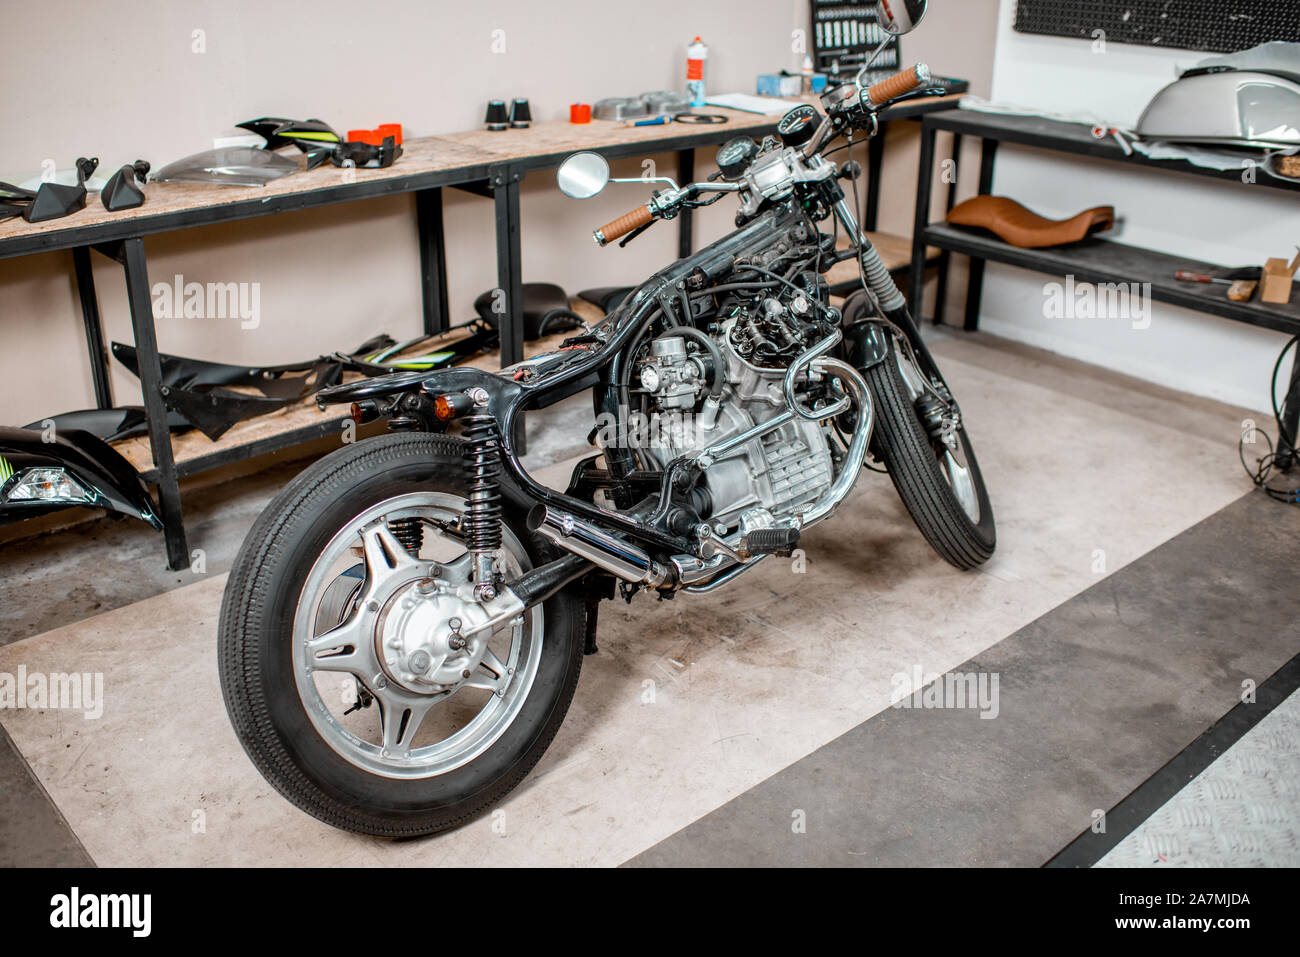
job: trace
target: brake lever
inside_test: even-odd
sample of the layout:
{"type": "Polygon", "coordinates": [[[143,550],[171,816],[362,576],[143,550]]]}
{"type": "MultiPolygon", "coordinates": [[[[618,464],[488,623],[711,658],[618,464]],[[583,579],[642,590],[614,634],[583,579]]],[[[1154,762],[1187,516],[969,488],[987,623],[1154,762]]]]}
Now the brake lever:
{"type": "Polygon", "coordinates": [[[893,105],[911,100],[925,97],[940,96],[946,96],[949,92],[946,88],[938,86],[933,86],[926,88],[916,90],[898,97],[891,101],[889,105],[893,105]]]}
{"type": "Polygon", "coordinates": [[[636,228],[630,232],[618,242],[619,248],[623,248],[635,238],[651,227],[657,220],[652,221],[636,228]]]}

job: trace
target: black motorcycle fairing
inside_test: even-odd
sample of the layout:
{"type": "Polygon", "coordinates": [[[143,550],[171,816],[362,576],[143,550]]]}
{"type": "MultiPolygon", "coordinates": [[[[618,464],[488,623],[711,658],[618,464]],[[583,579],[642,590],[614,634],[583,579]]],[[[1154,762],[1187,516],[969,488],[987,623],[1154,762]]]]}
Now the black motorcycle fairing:
{"type": "Polygon", "coordinates": [[[0,456],[13,472],[0,488],[0,515],[15,519],[29,517],[79,505],[102,508],[140,518],[157,530],[163,530],[163,523],[141,478],[129,462],[107,444],[89,432],[78,430],[57,430],[49,438],[41,431],[0,426],[0,456]],[[97,494],[95,501],[90,503],[3,502],[3,491],[18,481],[22,473],[30,468],[62,468],[71,473],[81,485],[97,494]]]}
{"type": "MultiPolygon", "coordinates": [[[[148,432],[147,418],[143,406],[121,406],[102,409],[77,410],[48,416],[38,421],[27,424],[21,428],[39,431],[49,425],[60,431],[84,430],[107,442],[144,435],[148,432]]],[[[171,411],[167,417],[169,432],[182,433],[192,429],[193,425],[177,412],[171,411]]]]}
{"type": "MultiPolygon", "coordinates": [[[[210,386],[230,386],[255,388],[268,398],[296,400],[311,392],[315,386],[337,381],[339,362],[331,358],[321,357],[296,363],[259,367],[241,366],[168,354],[160,353],[161,384],[170,388],[199,389],[210,386]]],[[[136,347],[115,341],[110,344],[113,356],[135,375],[139,376],[139,362],[136,347]]]]}

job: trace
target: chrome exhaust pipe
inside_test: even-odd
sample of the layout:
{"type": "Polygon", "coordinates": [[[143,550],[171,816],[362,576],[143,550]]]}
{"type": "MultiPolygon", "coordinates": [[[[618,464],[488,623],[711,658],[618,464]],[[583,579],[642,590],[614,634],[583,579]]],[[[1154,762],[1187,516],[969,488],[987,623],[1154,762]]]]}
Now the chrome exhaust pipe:
{"type": "Polygon", "coordinates": [[[589,561],[593,564],[624,580],[657,588],[670,580],[667,570],[639,548],[598,528],[594,525],[569,514],[539,503],[530,511],[527,520],[527,527],[558,546],[589,561]]]}

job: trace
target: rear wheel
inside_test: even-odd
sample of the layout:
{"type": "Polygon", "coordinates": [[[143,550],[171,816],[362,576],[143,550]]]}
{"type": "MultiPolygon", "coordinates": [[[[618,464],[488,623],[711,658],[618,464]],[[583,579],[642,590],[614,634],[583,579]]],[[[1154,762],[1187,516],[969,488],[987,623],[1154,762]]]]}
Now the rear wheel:
{"type": "MultiPolygon", "coordinates": [[[[488,615],[473,596],[469,557],[458,535],[466,494],[460,442],[443,436],[393,435],[349,446],[311,466],[274,499],[248,536],[227,585],[219,629],[220,675],[227,709],[240,741],[262,774],[289,801],[328,824],[362,833],[396,837],[435,833],[460,825],[497,802],[524,778],[557,732],[576,687],[582,659],[582,603],[568,590],[493,627],[479,630],[488,615]]],[[[552,557],[546,544],[525,532],[522,503],[506,506],[502,547],[494,560],[508,579],[552,557]]]]}
{"type": "Polygon", "coordinates": [[[877,416],[871,450],[886,467],[902,501],[924,537],[943,558],[961,570],[979,566],[993,554],[996,544],[994,516],[979,466],[955,402],[943,383],[932,381],[922,373],[908,346],[892,340],[887,358],[868,369],[864,375],[875,399],[877,416]]]}

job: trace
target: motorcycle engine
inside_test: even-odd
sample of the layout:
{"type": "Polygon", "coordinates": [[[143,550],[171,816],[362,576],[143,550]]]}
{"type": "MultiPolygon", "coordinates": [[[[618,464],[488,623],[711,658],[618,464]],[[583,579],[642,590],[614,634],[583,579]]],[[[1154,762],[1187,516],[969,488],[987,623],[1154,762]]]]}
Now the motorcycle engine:
{"type": "MultiPolygon", "coordinates": [[[[814,307],[801,295],[787,301],[774,297],[758,298],[726,310],[712,337],[725,368],[712,370],[713,358],[689,337],[668,332],[656,339],[636,367],[640,384],[650,401],[648,427],[638,449],[661,467],[676,457],[708,448],[770,419],[787,409],[781,385],[789,363],[825,333],[808,319],[814,307]],[[724,377],[721,392],[711,396],[711,373],[724,377]]],[[[707,470],[702,484],[710,502],[706,517],[729,527],[766,527],[794,517],[817,500],[833,480],[833,467],[829,439],[818,422],[798,418],[741,445],[716,460],[707,470]]]]}

